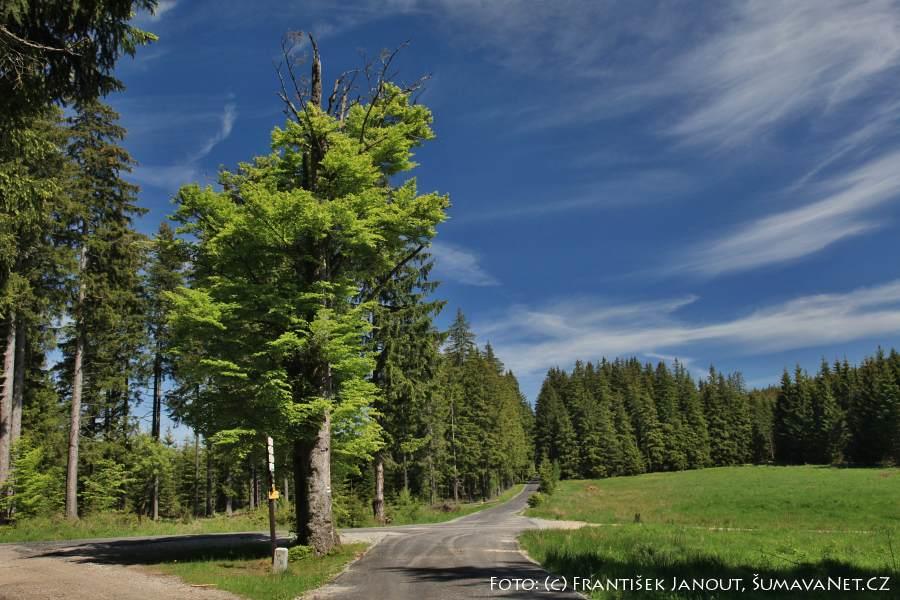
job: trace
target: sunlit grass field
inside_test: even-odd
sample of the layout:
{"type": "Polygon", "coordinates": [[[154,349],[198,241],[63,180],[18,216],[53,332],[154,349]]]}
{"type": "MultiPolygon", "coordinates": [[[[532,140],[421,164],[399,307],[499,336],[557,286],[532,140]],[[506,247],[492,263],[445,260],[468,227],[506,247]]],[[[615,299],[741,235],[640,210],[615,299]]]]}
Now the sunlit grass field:
{"type": "MultiPolygon", "coordinates": [[[[799,577],[892,577],[891,592],[880,592],[876,597],[900,597],[900,469],[843,469],[812,467],[733,467],[596,480],[561,482],[555,494],[526,514],[554,519],[582,520],[602,525],[571,531],[531,531],[519,539],[529,554],[557,574],[582,577],[688,577],[743,578],[748,584],[754,575],[792,579],[799,577]]],[[[705,598],[738,597],[720,593],[626,593],[594,592],[596,598],[705,598]]],[[[807,598],[844,597],[848,592],[815,593],[755,592],[749,589],[739,597],[752,598],[802,597],[807,598]]]]}

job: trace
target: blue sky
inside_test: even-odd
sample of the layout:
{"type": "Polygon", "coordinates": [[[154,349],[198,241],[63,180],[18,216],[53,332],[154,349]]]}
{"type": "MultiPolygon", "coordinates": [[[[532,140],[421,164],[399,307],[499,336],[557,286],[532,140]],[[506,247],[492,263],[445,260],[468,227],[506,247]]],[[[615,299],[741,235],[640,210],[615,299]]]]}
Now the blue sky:
{"type": "Polygon", "coordinates": [[[490,341],[533,401],[547,367],[633,354],[650,361],[678,356],[699,374],[712,363],[724,370],[741,370],[751,385],[775,383],[786,365],[815,369],[822,358],[859,360],[879,345],[897,346],[900,332],[900,5],[889,1],[609,2],[438,0],[252,2],[163,0],[155,16],[139,15],[136,21],[161,39],[117,68],[128,90],[109,98],[130,133],[126,145],[140,164],[133,176],[150,211],[139,226],[149,234],[171,210],[170,199],[181,183],[214,181],[216,170],[267,152],[270,129],[283,121],[273,64],[279,57],[281,36],[288,30],[312,30],[319,38],[327,81],[385,48],[411,41],[397,62],[401,80],[433,74],[422,101],[434,110],[437,139],[418,151],[420,189],[449,193],[454,206],[434,245],[441,296],[449,301],[441,325],[461,306],[482,342],[490,341]]]}

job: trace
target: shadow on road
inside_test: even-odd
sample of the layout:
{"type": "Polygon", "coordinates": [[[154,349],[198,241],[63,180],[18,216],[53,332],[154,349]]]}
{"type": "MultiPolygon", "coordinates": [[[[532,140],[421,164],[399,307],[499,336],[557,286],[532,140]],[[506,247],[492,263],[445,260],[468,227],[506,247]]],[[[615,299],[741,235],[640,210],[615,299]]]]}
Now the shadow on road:
{"type": "MultiPolygon", "coordinates": [[[[38,558],[42,557],[61,558],[74,562],[126,565],[141,564],[154,564],[164,562],[188,562],[202,560],[217,560],[263,558],[269,555],[270,545],[268,537],[263,534],[230,534],[220,535],[177,536],[147,539],[123,540],[88,543],[62,547],[58,546],[31,554],[28,558],[38,558]]],[[[279,545],[287,545],[288,539],[279,539],[279,545]]]]}

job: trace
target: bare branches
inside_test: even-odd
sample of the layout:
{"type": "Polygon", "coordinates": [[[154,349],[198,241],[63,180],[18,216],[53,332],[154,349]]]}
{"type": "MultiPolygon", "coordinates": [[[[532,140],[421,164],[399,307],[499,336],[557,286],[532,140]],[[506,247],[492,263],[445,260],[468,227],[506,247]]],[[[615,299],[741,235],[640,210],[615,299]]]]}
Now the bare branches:
{"type": "Polygon", "coordinates": [[[32,49],[45,52],[64,53],[79,57],[80,53],[75,51],[75,47],[81,42],[65,46],[61,48],[37,43],[20,37],[10,31],[4,26],[0,24],[0,34],[7,37],[17,43],[32,49]]]}
{"type": "Polygon", "coordinates": [[[54,55],[66,55],[76,57],[81,55],[77,48],[90,40],[84,38],[63,46],[53,46],[32,41],[15,34],[3,25],[0,25],[0,77],[11,81],[14,89],[22,87],[27,73],[40,73],[46,60],[48,60],[47,54],[54,55]]]}
{"type": "MultiPolygon", "coordinates": [[[[394,59],[400,51],[409,45],[409,41],[405,41],[390,53],[382,52],[380,59],[382,65],[378,75],[373,95],[369,98],[369,104],[362,124],[360,130],[359,143],[363,144],[366,129],[368,125],[372,110],[375,105],[381,97],[385,85],[390,78],[388,72],[394,59]]],[[[371,84],[371,79],[369,75],[369,64],[366,67],[366,75],[371,84]]]]}
{"type": "Polygon", "coordinates": [[[332,92],[328,99],[327,104],[326,112],[337,118],[342,124],[348,108],[348,98],[355,87],[355,81],[361,69],[353,69],[342,73],[335,81],[332,92]]]}

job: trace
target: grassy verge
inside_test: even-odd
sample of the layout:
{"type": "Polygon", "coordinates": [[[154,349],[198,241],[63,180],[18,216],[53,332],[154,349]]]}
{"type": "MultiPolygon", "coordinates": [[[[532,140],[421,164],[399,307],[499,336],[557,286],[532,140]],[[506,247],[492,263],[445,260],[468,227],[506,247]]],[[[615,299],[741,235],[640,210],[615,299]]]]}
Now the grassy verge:
{"type": "Polygon", "coordinates": [[[255,600],[286,600],[295,598],[305,592],[323,585],[343,570],[346,565],[365,551],[366,544],[348,544],[323,557],[306,559],[289,564],[288,571],[279,575],[272,575],[270,561],[267,548],[258,548],[253,551],[236,550],[230,555],[203,558],[189,561],[163,563],[150,567],[154,571],[177,576],[192,585],[207,585],[255,600]]]}
{"type": "MultiPolygon", "coordinates": [[[[89,515],[77,521],[70,521],[60,516],[34,518],[20,521],[12,525],[0,526],[0,543],[121,537],[136,537],[162,535],[180,535],[259,531],[268,531],[268,515],[267,510],[239,513],[232,516],[218,515],[213,517],[181,520],[163,519],[155,522],[146,518],[139,519],[136,515],[128,513],[109,513],[89,515]]],[[[289,510],[283,506],[276,514],[280,529],[286,529],[288,525],[289,510]]]]}
{"type": "MultiPolygon", "coordinates": [[[[268,531],[268,519],[267,508],[263,507],[259,511],[238,513],[230,517],[219,515],[214,517],[181,520],[163,519],[155,522],[129,513],[112,513],[89,515],[77,521],[69,521],[60,516],[35,518],[0,527],[0,543],[17,542],[167,535],[181,535],[263,531],[268,531]]],[[[432,506],[414,504],[402,507],[388,507],[392,525],[432,523],[443,522],[500,504],[510,499],[522,490],[522,485],[516,485],[490,501],[432,506]]],[[[289,529],[290,506],[280,506],[276,518],[280,531],[289,529]]],[[[369,527],[377,525],[368,513],[365,519],[355,524],[360,527],[369,527]]]]}
{"type": "MultiPolygon", "coordinates": [[[[494,498],[484,502],[478,502],[454,504],[450,502],[435,506],[417,504],[409,507],[397,506],[389,506],[387,512],[391,520],[390,525],[423,524],[444,522],[474,513],[507,502],[523,490],[524,485],[514,485],[494,498]]],[[[376,526],[374,519],[369,518],[365,524],[359,526],[376,526]]]]}
{"type": "Polygon", "coordinates": [[[548,518],[582,520],[605,525],[572,531],[530,531],[519,538],[528,553],[557,575],[610,579],[658,578],[667,581],[697,578],[742,579],[747,591],[740,593],[670,591],[651,593],[594,591],[594,598],[773,598],[839,598],[852,595],[845,591],[815,592],[753,591],[752,581],[755,574],[765,580],[840,577],[891,577],[891,592],[880,592],[882,597],[892,597],[900,587],[900,513],[897,509],[900,492],[900,469],[833,469],[821,467],[738,467],[600,480],[561,482],[557,492],[527,514],[548,518]]]}

